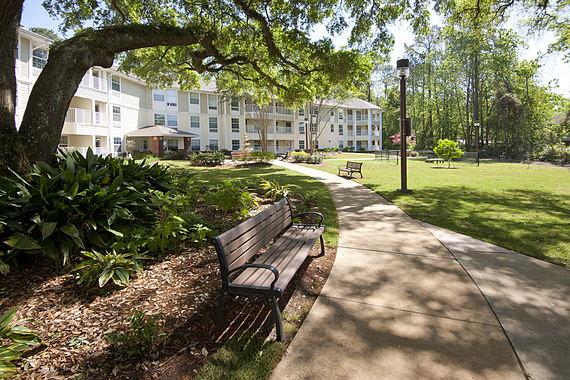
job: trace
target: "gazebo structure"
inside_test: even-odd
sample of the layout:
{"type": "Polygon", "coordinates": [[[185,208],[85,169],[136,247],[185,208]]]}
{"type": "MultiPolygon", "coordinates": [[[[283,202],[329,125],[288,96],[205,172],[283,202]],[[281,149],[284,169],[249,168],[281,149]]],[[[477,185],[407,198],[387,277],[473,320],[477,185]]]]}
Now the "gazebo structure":
{"type": "Polygon", "coordinates": [[[164,126],[148,126],[125,134],[127,141],[131,140],[135,142],[134,152],[150,152],[160,157],[164,156],[165,147],[169,150],[179,150],[190,151],[191,147],[191,138],[199,137],[199,135],[182,131],[164,126]]]}

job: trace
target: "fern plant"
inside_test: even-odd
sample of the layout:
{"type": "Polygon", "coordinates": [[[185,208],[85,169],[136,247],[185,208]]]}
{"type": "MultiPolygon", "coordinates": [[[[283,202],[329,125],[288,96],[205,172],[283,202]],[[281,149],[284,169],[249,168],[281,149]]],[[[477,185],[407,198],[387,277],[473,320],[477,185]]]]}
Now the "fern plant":
{"type": "Polygon", "coordinates": [[[104,255],[94,250],[90,251],[82,251],[83,254],[89,258],[73,268],[73,272],[80,272],[80,277],[78,284],[84,283],[88,286],[92,286],[97,282],[101,288],[110,280],[120,286],[127,286],[133,272],[142,273],[142,265],[140,260],[149,259],[149,256],[142,254],[135,254],[131,253],[117,254],[114,250],[110,253],[104,255]]]}
{"type": "Polygon", "coordinates": [[[156,324],[157,319],[163,315],[161,314],[156,315],[147,319],[143,313],[136,311],[133,316],[129,318],[131,329],[132,330],[125,333],[111,334],[107,335],[107,337],[116,351],[120,354],[124,354],[128,357],[139,354],[150,349],[159,338],[161,334],[160,331],[163,326],[156,324]]]}
{"type": "Polygon", "coordinates": [[[281,185],[275,180],[271,182],[264,179],[262,179],[262,184],[260,185],[260,189],[265,191],[265,198],[271,198],[275,201],[278,201],[294,193],[291,188],[299,186],[293,184],[281,185]]]}

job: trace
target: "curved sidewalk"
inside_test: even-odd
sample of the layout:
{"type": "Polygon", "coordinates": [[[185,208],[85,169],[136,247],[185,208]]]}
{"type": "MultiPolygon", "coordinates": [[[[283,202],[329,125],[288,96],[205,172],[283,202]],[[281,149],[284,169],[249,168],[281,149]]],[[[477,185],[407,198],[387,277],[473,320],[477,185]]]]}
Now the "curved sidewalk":
{"type": "Polygon", "coordinates": [[[314,177],[326,184],[336,205],[340,230],[339,243],[335,264],[322,292],[288,349],[288,353],[272,374],[271,380],[298,379],[523,379],[570,379],[570,271],[457,233],[416,221],[371,190],[355,182],[321,171],[278,161],[273,163],[314,177]]]}

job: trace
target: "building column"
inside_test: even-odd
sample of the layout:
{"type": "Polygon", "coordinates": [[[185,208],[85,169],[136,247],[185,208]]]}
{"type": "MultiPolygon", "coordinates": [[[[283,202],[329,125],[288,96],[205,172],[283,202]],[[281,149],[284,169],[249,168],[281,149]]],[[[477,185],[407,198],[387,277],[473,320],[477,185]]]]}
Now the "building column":
{"type": "Polygon", "coordinates": [[[367,141],[368,146],[367,150],[370,151],[372,151],[373,150],[372,145],[372,110],[368,110],[367,113],[368,111],[368,143],[367,141]]]}

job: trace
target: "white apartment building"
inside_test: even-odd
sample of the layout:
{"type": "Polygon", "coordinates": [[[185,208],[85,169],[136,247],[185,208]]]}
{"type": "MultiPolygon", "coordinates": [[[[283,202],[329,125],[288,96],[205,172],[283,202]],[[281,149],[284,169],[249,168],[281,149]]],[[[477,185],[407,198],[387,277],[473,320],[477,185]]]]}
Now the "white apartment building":
{"type": "MultiPolygon", "coordinates": [[[[60,140],[60,147],[77,149],[83,152],[90,148],[97,154],[122,154],[126,152],[127,140],[134,140],[134,151],[150,151],[161,156],[165,150],[178,150],[199,151],[219,149],[234,151],[242,146],[245,132],[254,149],[261,150],[261,142],[255,126],[259,124],[256,106],[237,99],[222,101],[221,95],[216,92],[215,83],[203,84],[201,88],[193,91],[182,91],[178,88],[162,89],[153,89],[140,80],[117,71],[116,66],[109,69],[94,67],[86,74],[70,104],[60,140]]],[[[368,151],[382,149],[382,108],[359,99],[343,102],[329,102],[325,117],[321,108],[319,125],[312,125],[313,130],[322,131],[318,138],[317,148],[352,147],[358,151],[362,148],[368,151]]],[[[277,102],[271,102],[265,109],[268,122],[267,135],[267,150],[276,153],[308,148],[305,127],[306,121],[315,120],[317,110],[307,106],[292,110],[277,102]]],[[[20,28],[16,67],[17,91],[16,125],[19,126],[33,84],[47,61],[47,54],[51,40],[22,28],[20,28]]]]}

